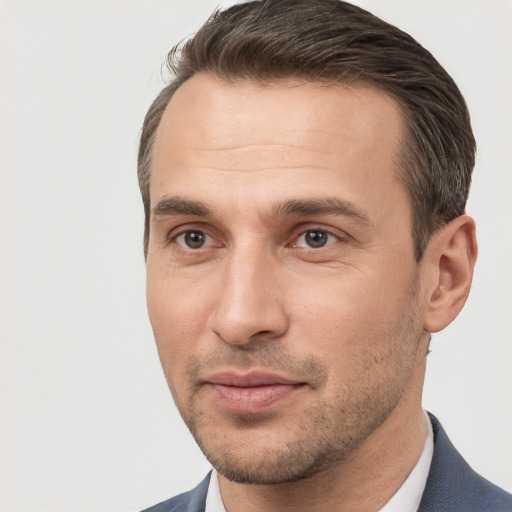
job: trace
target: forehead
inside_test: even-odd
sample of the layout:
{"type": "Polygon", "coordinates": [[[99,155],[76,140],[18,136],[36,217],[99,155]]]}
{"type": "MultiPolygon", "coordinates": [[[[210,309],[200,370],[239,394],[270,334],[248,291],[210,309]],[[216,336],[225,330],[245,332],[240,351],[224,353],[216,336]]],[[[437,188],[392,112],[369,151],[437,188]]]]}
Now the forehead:
{"type": "Polygon", "coordinates": [[[359,82],[350,85],[290,80],[280,80],[264,83],[247,80],[228,82],[209,74],[198,74],[187,81],[177,90],[164,112],[156,137],[156,146],[170,144],[175,137],[176,145],[193,135],[196,141],[212,149],[222,149],[254,143],[303,143],[305,148],[331,151],[336,143],[346,144],[338,150],[347,151],[351,141],[367,139],[369,144],[385,136],[387,144],[401,137],[403,126],[402,116],[399,106],[391,96],[371,85],[359,82]],[[337,142],[329,137],[338,133],[341,137],[337,142]]]}
{"type": "Polygon", "coordinates": [[[267,196],[284,193],[288,182],[295,196],[325,195],[326,189],[338,182],[345,195],[365,194],[370,202],[379,188],[402,187],[395,176],[404,126],[401,112],[397,104],[390,96],[374,87],[359,83],[348,86],[284,80],[263,84],[245,80],[229,83],[211,75],[199,74],[190,79],[177,90],[163,115],[155,140],[150,187],[152,205],[163,195],[204,191],[217,185],[220,190],[247,195],[248,190],[256,194],[258,184],[265,181],[276,185],[275,191],[267,188],[267,196]]]}

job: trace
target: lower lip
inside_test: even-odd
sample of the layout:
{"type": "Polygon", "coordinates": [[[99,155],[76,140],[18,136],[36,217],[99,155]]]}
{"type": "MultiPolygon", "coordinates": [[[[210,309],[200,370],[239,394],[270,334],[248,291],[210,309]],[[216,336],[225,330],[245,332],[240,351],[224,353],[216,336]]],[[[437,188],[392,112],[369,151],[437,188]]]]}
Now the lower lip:
{"type": "Polygon", "coordinates": [[[285,399],[289,397],[305,385],[303,384],[276,384],[246,387],[230,386],[218,384],[209,384],[219,404],[224,408],[235,413],[254,413],[263,412],[271,408],[277,402],[285,399]]]}

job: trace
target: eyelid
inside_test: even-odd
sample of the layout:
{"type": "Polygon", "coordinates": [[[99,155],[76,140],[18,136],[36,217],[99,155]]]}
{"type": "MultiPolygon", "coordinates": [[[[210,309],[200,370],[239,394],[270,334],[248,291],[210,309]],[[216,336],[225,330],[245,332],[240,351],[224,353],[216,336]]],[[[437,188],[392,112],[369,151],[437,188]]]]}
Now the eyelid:
{"type": "Polygon", "coordinates": [[[197,251],[201,249],[208,248],[213,245],[210,243],[200,249],[196,249],[188,248],[185,244],[181,244],[177,242],[178,238],[190,232],[194,232],[195,231],[203,233],[208,237],[214,242],[217,242],[216,246],[221,248],[222,244],[218,241],[218,237],[208,227],[201,224],[195,223],[186,224],[174,227],[167,233],[166,238],[166,243],[170,244],[175,243],[185,250],[197,251]]]}
{"type": "Polygon", "coordinates": [[[317,247],[311,246],[304,240],[302,243],[301,239],[303,238],[309,233],[315,230],[308,230],[307,231],[299,235],[295,238],[295,242],[293,246],[295,248],[310,250],[320,250],[329,246],[339,241],[339,238],[325,231],[316,230],[318,232],[325,233],[328,237],[326,242],[324,244],[317,247]],[[328,239],[331,238],[331,240],[328,239]]]}
{"type": "MultiPolygon", "coordinates": [[[[308,232],[315,231],[323,232],[335,238],[340,242],[345,242],[350,240],[351,236],[344,230],[330,226],[314,223],[303,223],[294,229],[287,245],[289,247],[294,247],[307,250],[316,251],[323,248],[329,247],[336,242],[331,242],[320,248],[306,247],[297,247],[295,244],[298,238],[308,232]]],[[[218,233],[216,233],[207,225],[193,222],[172,227],[165,236],[165,244],[177,243],[177,239],[189,232],[194,231],[198,231],[203,233],[209,237],[214,242],[213,246],[222,247],[226,244],[221,241],[218,233]]],[[[196,249],[187,248],[185,244],[177,244],[182,248],[197,251],[201,249],[196,249]]],[[[211,248],[212,242],[202,248],[211,248]]]]}
{"type": "Polygon", "coordinates": [[[209,234],[199,230],[187,230],[177,235],[173,239],[174,243],[176,243],[185,250],[189,250],[196,251],[203,249],[207,249],[214,245],[215,239],[209,235],[209,234]],[[201,233],[205,235],[205,243],[199,247],[195,248],[187,246],[185,242],[184,237],[191,232],[197,232],[201,233]],[[183,240],[179,239],[183,238],[183,240]]]}
{"type": "Polygon", "coordinates": [[[304,235],[308,232],[312,232],[316,231],[325,233],[336,238],[340,242],[348,241],[351,237],[344,231],[340,229],[320,225],[316,224],[310,224],[308,225],[302,225],[295,230],[292,240],[288,245],[290,245],[297,248],[310,250],[317,251],[322,248],[331,246],[334,242],[329,243],[319,248],[307,247],[298,247],[295,243],[298,238],[304,235]]]}

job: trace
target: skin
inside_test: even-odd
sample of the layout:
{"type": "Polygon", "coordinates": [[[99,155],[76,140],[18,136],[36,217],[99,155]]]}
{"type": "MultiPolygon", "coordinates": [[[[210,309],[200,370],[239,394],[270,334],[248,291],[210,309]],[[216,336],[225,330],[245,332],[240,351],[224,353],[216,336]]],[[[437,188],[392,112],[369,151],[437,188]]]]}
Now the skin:
{"type": "Polygon", "coordinates": [[[202,73],[188,80],[176,93],[163,115],[155,143],[150,184],[151,212],[147,267],[148,309],[165,375],[180,413],[212,465],[218,470],[221,493],[228,512],[259,510],[379,510],[398,489],[418,460],[427,432],[420,401],[430,332],[444,328],[458,313],[468,294],[476,252],[473,220],[463,215],[433,235],[421,264],[415,261],[409,195],[396,176],[400,143],[405,130],[400,109],[387,94],[361,83],[349,87],[282,81],[264,85],[246,81],[229,83],[202,73]],[[217,383],[218,375],[243,382],[217,383]],[[280,383],[267,385],[276,376],[280,383]]]}

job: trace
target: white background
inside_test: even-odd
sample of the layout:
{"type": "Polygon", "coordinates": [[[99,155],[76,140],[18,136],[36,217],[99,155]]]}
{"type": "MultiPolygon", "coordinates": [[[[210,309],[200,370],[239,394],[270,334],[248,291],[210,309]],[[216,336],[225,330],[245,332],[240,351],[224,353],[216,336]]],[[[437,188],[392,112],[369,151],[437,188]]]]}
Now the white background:
{"type": "MultiPolygon", "coordinates": [[[[136,511],[195,485],[209,468],[175,411],[160,368],[145,310],[142,241],[143,214],[136,179],[136,150],[143,114],[162,85],[161,66],[168,48],[197,29],[217,2],[204,0],[0,0],[1,139],[1,450],[0,511],[10,512],[136,511]]],[[[512,105],[512,2],[508,0],[363,0],[357,2],[411,33],[436,55],[460,85],[472,112],[479,153],[469,210],[479,222],[480,255],[472,296],[457,322],[434,339],[426,383],[425,406],[438,415],[458,448],[477,471],[512,492],[512,189],[511,185],[512,105]]]]}

